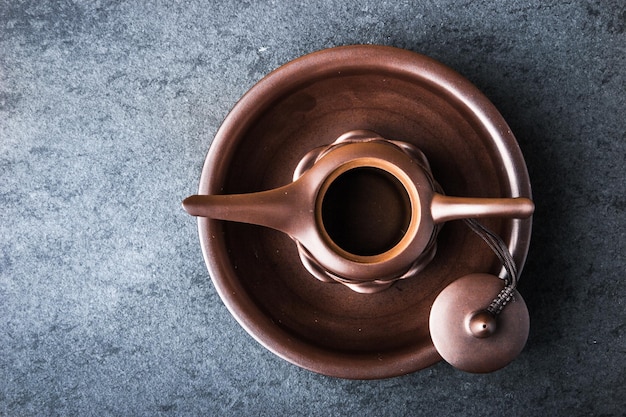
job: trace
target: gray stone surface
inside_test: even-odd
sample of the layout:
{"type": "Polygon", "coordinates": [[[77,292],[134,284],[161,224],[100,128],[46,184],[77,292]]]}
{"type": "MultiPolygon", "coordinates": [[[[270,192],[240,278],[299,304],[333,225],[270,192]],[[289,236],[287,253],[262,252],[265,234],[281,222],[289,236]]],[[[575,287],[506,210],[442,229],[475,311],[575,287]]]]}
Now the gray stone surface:
{"type": "Polygon", "coordinates": [[[626,318],[624,300],[626,137],[626,9],[623,1],[335,1],[32,1],[0,0],[0,416],[49,415],[268,415],[430,415],[624,415],[626,404],[626,318]],[[477,376],[462,373],[443,363],[411,375],[379,381],[347,381],[314,374],[287,363],[269,353],[241,329],[222,304],[209,279],[200,253],[195,222],[181,211],[180,200],[195,192],[204,156],[219,125],[237,99],[263,75],[293,58],[322,48],[355,43],[394,45],[429,55],[461,72],[489,96],[510,124],[527,159],[537,205],[533,243],[520,289],[530,307],[532,327],[528,345],[517,361],[497,373],[477,376]]]}

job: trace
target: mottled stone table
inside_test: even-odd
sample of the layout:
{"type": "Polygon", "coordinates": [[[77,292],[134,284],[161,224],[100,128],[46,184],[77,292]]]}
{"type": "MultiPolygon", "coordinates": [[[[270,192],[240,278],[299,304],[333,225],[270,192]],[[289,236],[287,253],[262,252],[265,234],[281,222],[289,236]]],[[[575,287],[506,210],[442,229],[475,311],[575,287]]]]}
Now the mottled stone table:
{"type": "Polygon", "coordinates": [[[626,405],[626,307],[624,303],[626,207],[626,9],[623,1],[324,1],[32,1],[0,0],[0,416],[42,415],[232,415],[237,416],[334,415],[466,415],[623,415],[626,405]],[[379,381],[346,381],[312,373],[278,359],[247,335],[226,310],[212,285],[202,259],[195,222],[181,210],[180,200],[196,191],[202,163],[217,128],[237,99],[267,72],[300,55],[327,47],[357,43],[393,45],[426,54],[456,69],[483,90],[507,119],[527,159],[537,207],[532,245],[520,288],[531,311],[531,333],[526,349],[512,365],[491,375],[467,375],[443,363],[410,375],[379,381]]]}

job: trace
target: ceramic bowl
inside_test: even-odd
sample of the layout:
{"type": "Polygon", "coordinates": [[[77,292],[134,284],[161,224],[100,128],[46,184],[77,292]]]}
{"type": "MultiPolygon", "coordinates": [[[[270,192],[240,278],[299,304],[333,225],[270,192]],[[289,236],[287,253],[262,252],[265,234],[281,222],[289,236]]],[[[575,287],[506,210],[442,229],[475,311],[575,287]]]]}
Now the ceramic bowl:
{"type": "MultiPolygon", "coordinates": [[[[244,95],[228,115],[211,145],[201,176],[199,194],[235,194],[268,190],[290,183],[297,164],[305,154],[316,147],[330,144],[347,131],[368,129],[386,138],[411,143],[424,152],[431,164],[433,175],[448,195],[475,197],[530,197],[530,184],[524,160],[513,134],[497,110],[481,92],[462,76],[428,57],[400,49],[377,46],[349,46],[324,50],[297,59],[270,73],[244,95]]],[[[340,284],[323,283],[311,276],[301,264],[295,242],[281,232],[253,225],[198,218],[200,239],[209,274],[226,307],[250,335],[275,354],[301,367],[326,375],[355,379],[385,378],[408,373],[430,366],[440,360],[429,335],[428,318],[434,299],[449,283],[464,275],[481,272],[499,274],[501,267],[494,253],[460,221],[447,222],[440,232],[436,257],[418,276],[395,283],[391,288],[374,294],[359,294],[340,284]]],[[[528,250],[532,220],[492,219],[483,222],[503,237],[521,269],[528,250]]]]}

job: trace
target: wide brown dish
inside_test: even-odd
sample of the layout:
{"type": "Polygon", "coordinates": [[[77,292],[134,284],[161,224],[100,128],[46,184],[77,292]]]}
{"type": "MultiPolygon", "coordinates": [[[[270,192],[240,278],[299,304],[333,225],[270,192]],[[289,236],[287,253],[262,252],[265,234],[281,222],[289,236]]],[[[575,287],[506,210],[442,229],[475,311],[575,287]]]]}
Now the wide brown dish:
{"type": "MultiPolygon", "coordinates": [[[[238,102],[219,129],[205,161],[198,194],[240,194],[270,190],[289,184],[300,161],[311,150],[331,143],[348,131],[373,131],[385,138],[413,145],[427,156],[433,176],[447,195],[498,198],[530,197],[530,184],[522,154],[508,126],[488,99],[459,74],[425,56],[394,48],[375,46],[348,46],[320,51],[294,60],[266,76],[238,102]]],[[[248,224],[198,218],[199,232],[205,260],[215,287],[233,316],[256,340],[281,357],[297,365],[326,375],[359,379],[385,378],[412,372],[434,364],[441,359],[430,340],[429,314],[435,298],[446,286],[463,275],[483,272],[498,275],[502,265],[487,245],[460,221],[447,221],[438,233],[436,256],[414,277],[397,281],[383,291],[361,294],[343,285],[316,280],[302,265],[296,244],[288,235],[272,229],[248,224]]],[[[532,220],[496,218],[482,221],[503,238],[521,270],[528,250],[532,220]]]]}

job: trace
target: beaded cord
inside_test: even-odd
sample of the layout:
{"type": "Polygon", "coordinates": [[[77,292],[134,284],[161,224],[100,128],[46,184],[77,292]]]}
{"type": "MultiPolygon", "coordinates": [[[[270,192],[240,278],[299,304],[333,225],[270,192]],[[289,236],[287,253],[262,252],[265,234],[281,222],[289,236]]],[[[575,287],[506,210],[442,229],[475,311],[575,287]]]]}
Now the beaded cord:
{"type": "Polygon", "coordinates": [[[464,219],[464,221],[491,249],[498,257],[508,274],[503,278],[505,286],[487,308],[486,310],[495,316],[498,315],[512,298],[518,283],[518,273],[516,265],[512,255],[502,238],[474,219],[464,219]]]}

